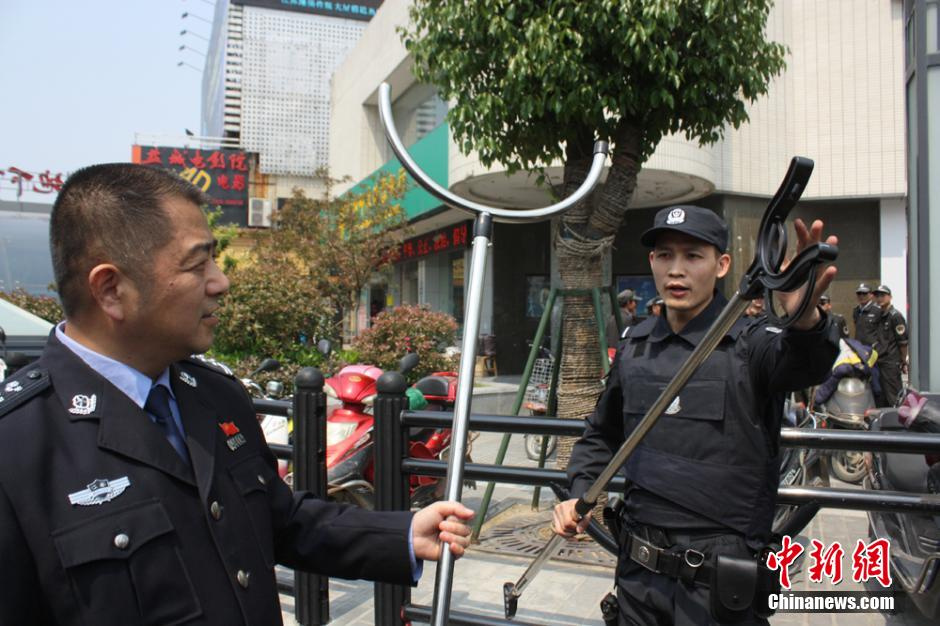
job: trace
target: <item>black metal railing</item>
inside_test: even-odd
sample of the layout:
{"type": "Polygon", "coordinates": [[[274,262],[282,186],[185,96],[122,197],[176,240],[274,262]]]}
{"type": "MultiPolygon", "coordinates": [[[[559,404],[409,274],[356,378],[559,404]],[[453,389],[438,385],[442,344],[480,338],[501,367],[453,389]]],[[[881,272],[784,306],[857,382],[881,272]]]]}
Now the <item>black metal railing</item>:
{"type": "MultiPolygon", "coordinates": [[[[409,479],[411,475],[442,477],[448,472],[446,461],[408,458],[408,430],[414,428],[451,428],[453,413],[434,411],[408,411],[404,378],[396,372],[387,372],[377,382],[378,393],[374,406],[376,436],[375,455],[375,501],[378,510],[408,510],[410,504],[409,479]]],[[[312,367],[298,373],[294,401],[254,400],[256,412],[294,416],[294,446],[269,445],[276,456],[294,463],[294,487],[322,496],[326,495],[326,397],[323,391],[323,375],[312,367]]],[[[830,450],[861,450],[909,453],[940,453],[940,436],[909,433],[852,431],[785,428],[781,430],[781,446],[830,450]]],[[[833,488],[783,487],[778,490],[778,503],[849,509],[940,513],[940,497],[925,494],[833,488]]],[[[541,417],[481,414],[470,416],[469,429],[486,432],[567,436],[579,436],[583,431],[584,421],[541,417]]],[[[279,591],[294,594],[296,620],[303,626],[329,622],[328,577],[296,572],[293,585],[284,580],[278,580],[279,591]]],[[[402,624],[403,620],[430,621],[431,607],[410,604],[410,587],[375,583],[375,624],[386,626],[402,624]]],[[[550,469],[468,463],[463,473],[467,479],[536,486],[568,482],[564,471],[550,469]]],[[[521,622],[451,610],[451,624],[513,624],[518,626],[521,622]]],[[[611,490],[623,489],[623,479],[618,477],[611,482],[611,490]]]]}

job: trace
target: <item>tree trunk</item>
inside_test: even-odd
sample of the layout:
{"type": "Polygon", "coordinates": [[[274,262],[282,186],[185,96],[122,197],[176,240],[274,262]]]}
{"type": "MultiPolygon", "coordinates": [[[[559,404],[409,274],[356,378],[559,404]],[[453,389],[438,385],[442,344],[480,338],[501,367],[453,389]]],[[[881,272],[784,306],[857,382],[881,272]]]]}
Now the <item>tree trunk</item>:
{"type": "MultiPolygon", "coordinates": [[[[554,224],[554,243],[562,289],[589,289],[603,286],[602,258],[611,247],[636,185],[636,180],[640,167],[639,149],[641,134],[637,127],[625,122],[620,125],[614,140],[615,149],[606,183],[596,194],[596,207],[586,201],[579,207],[572,209],[554,224]]],[[[603,387],[599,345],[604,329],[598,327],[591,296],[565,296],[562,327],[563,349],[558,392],[558,418],[583,419],[590,414],[603,387]]],[[[590,158],[567,159],[565,166],[565,195],[572,193],[585,178],[590,164],[590,158]]],[[[575,438],[561,438],[558,447],[556,466],[566,470],[575,438]]]]}

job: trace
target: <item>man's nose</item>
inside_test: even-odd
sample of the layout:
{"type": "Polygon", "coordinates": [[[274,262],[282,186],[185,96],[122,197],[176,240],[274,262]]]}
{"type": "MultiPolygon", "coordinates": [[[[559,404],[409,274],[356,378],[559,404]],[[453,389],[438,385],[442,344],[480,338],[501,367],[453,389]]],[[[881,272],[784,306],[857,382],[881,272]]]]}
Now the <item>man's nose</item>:
{"type": "Polygon", "coordinates": [[[211,295],[221,295],[228,291],[230,285],[230,281],[215,261],[213,259],[211,274],[207,283],[207,292],[211,295]]]}

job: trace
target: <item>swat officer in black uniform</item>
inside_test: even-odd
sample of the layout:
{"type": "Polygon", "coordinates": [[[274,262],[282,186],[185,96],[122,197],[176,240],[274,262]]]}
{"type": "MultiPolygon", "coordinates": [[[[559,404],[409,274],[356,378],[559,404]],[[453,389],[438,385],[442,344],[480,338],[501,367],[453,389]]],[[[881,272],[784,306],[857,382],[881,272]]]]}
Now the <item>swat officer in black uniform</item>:
{"type": "Polygon", "coordinates": [[[881,311],[874,299],[871,287],[864,283],[860,283],[856,290],[858,304],[853,309],[853,321],[855,325],[855,339],[868,346],[873,346],[876,342],[876,335],[881,316],[881,311]]]}
{"type": "Polygon", "coordinates": [[[187,355],[204,352],[211,346],[219,300],[230,284],[215,262],[213,237],[200,207],[206,200],[197,189],[176,175],[140,165],[114,164],[85,167],[71,176],[60,192],[49,222],[53,264],[66,319],[54,329],[41,359],[0,385],[0,624],[78,626],[163,624],[226,625],[282,624],[274,563],[335,576],[411,584],[420,573],[422,559],[436,559],[443,539],[458,557],[468,543],[468,528],[448,515],[466,519],[473,513],[457,503],[437,503],[413,515],[409,512],[370,512],[292,492],[279,476],[244,387],[225,369],[187,355]]]}
{"type": "Polygon", "coordinates": [[[876,329],[876,339],[875,348],[879,354],[877,363],[880,371],[883,397],[880,406],[895,406],[899,395],[903,388],[902,375],[908,373],[908,332],[905,318],[892,304],[892,294],[889,286],[881,284],[874,290],[875,298],[881,313],[879,323],[876,329]]]}
{"type": "MultiPolygon", "coordinates": [[[[703,624],[739,620],[766,624],[751,605],[751,596],[766,603],[767,594],[756,593],[760,569],[754,565],[769,542],[780,467],[778,436],[785,392],[822,382],[838,352],[838,331],[825,314],[813,307],[787,331],[767,325],[767,317],[737,321],[629,458],[623,470],[629,485],[624,495],[617,576],[620,624],[703,624]],[[751,566],[728,570],[729,556],[751,566]],[[741,578],[735,571],[751,572],[741,578]]],[[[714,286],[729,270],[728,229],[713,211],[693,206],[663,208],[640,240],[652,249],[649,258],[657,289],[666,301],[665,316],[648,319],[625,332],[605,388],[581,438],[574,447],[568,469],[572,498],[585,492],[711,326],[727,302],[714,286]]],[[[573,499],[555,506],[553,530],[567,537],[587,526],[587,519],[578,521],[573,499]]],[[[822,223],[816,220],[809,230],[797,219],[798,249],[822,240],[822,223]]],[[[818,270],[818,281],[811,301],[816,303],[835,275],[835,267],[818,270]]],[[[800,293],[777,295],[786,311],[795,311],[800,293]]]]}

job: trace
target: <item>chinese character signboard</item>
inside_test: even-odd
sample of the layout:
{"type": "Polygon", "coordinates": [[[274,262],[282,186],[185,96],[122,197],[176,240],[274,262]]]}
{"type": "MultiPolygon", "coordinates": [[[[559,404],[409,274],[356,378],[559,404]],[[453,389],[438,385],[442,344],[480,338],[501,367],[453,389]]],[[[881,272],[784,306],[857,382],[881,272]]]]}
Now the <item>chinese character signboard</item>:
{"type": "Polygon", "coordinates": [[[235,4],[324,15],[368,21],[375,15],[377,10],[382,5],[382,0],[353,0],[345,1],[323,0],[232,0],[235,4]]]}
{"type": "Polygon", "coordinates": [[[206,193],[210,200],[210,205],[226,208],[243,208],[247,207],[248,181],[248,161],[246,152],[238,150],[205,150],[190,148],[158,147],[151,146],[133,146],[133,162],[175,171],[206,193]]]}
{"type": "Polygon", "coordinates": [[[406,240],[401,246],[399,261],[407,261],[442,252],[460,250],[469,247],[471,240],[472,222],[468,221],[459,223],[406,240]]]}
{"type": "Polygon", "coordinates": [[[4,188],[3,183],[8,183],[12,187],[16,188],[16,195],[18,199],[22,197],[24,191],[40,194],[51,194],[59,192],[64,182],[64,177],[61,172],[53,175],[48,169],[42,172],[30,172],[15,166],[9,166],[4,169],[0,169],[0,188],[4,188]]]}

